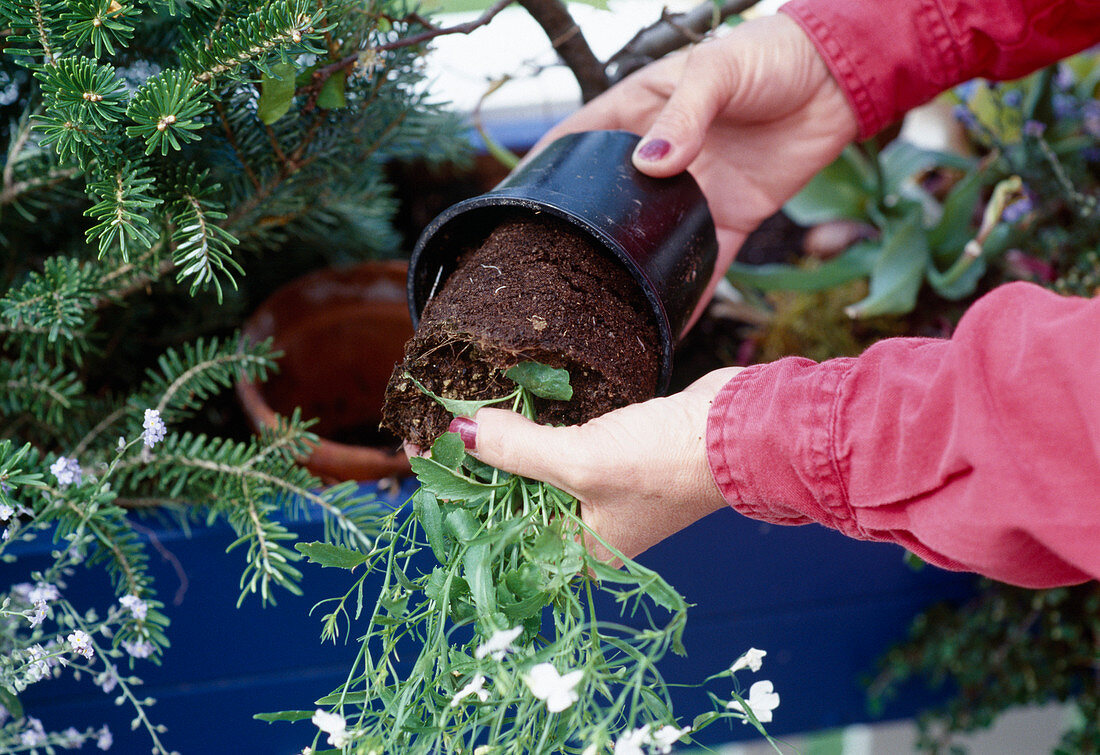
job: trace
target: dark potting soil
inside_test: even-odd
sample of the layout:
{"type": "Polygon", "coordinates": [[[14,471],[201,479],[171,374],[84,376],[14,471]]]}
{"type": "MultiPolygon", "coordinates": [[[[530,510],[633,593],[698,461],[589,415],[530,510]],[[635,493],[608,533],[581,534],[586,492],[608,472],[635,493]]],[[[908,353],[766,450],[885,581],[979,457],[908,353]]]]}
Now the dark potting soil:
{"type": "Polygon", "coordinates": [[[555,424],[578,424],[620,406],[650,398],[655,394],[660,364],[657,330],[649,305],[626,269],[558,219],[539,216],[510,219],[497,227],[480,247],[462,253],[457,268],[423,310],[418,330],[406,346],[404,361],[395,368],[386,392],[382,425],[423,448],[446,430],[452,416],[408,379],[409,374],[431,391],[447,398],[480,399],[504,396],[515,387],[502,373],[518,363],[531,360],[568,369],[575,396],[568,402],[539,400],[538,420],[555,424]]]}

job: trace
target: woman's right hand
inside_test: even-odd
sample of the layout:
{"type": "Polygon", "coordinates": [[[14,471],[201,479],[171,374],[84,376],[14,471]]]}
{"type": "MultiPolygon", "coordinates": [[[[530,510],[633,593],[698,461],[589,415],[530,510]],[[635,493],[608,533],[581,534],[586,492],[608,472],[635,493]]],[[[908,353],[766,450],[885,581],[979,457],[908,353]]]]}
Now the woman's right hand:
{"type": "Polygon", "coordinates": [[[792,19],[780,13],[742,23],[725,34],[647,65],[577,111],[546,134],[531,152],[564,134],[586,130],[621,129],[644,135],[634,155],[634,165],[645,174],[663,178],[687,169],[698,181],[707,199],[718,230],[719,256],[715,274],[696,314],[702,310],[748,233],[779,208],[857,136],[857,121],[846,99],[808,37],[792,19]]]}

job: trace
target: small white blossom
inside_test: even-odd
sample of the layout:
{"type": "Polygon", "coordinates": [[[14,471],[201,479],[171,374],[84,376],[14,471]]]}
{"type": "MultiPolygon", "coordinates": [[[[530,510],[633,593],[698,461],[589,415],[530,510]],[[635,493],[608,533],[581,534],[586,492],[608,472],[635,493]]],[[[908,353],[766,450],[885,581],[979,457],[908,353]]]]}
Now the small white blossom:
{"type": "Polygon", "coordinates": [[[747,668],[754,672],[759,671],[762,666],[762,661],[767,652],[755,648],[751,648],[733,663],[729,672],[734,673],[742,669],[747,668]]]}
{"type": "Polygon", "coordinates": [[[153,653],[154,649],[153,645],[148,640],[143,640],[136,642],[130,642],[124,641],[121,643],[123,647],[130,656],[140,659],[148,658],[153,653]]]}
{"type": "Polygon", "coordinates": [[[642,745],[649,740],[649,729],[650,725],[647,724],[642,727],[625,732],[617,739],[613,751],[615,755],[646,755],[642,745]]]}
{"type": "Polygon", "coordinates": [[[147,615],[147,603],[136,595],[129,594],[119,599],[119,603],[125,608],[129,610],[134,617],[140,621],[144,621],[147,615]]]}
{"type": "Polygon", "coordinates": [[[142,438],[145,446],[151,448],[165,437],[166,431],[166,427],[157,409],[146,409],[144,413],[143,428],[142,438]]]}
{"type": "Polygon", "coordinates": [[[20,735],[20,743],[25,747],[36,747],[34,746],[45,744],[47,740],[43,725],[39,719],[32,717],[28,717],[28,728],[23,731],[20,735]]]}
{"type": "Polygon", "coordinates": [[[119,679],[117,672],[114,666],[109,666],[106,670],[102,672],[95,677],[95,682],[104,693],[110,693],[117,686],[119,679]]]}
{"type": "MultiPolygon", "coordinates": [[[[774,690],[772,682],[764,680],[755,682],[750,688],[747,703],[753,714],[759,722],[764,723],[770,722],[773,718],[772,711],[778,707],[780,701],[779,696],[774,690]]],[[[728,702],[726,708],[736,711],[746,713],[744,706],[737,700],[728,702]]]]}
{"type": "Polygon", "coordinates": [[[65,638],[70,645],[72,652],[79,654],[89,661],[94,657],[94,649],[92,645],[90,636],[84,630],[76,629],[65,638]]]}
{"type": "Polygon", "coordinates": [[[32,628],[40,626],[47,616],[49,611],[48,604],[43,600],[38,600],[34,602],[34,611],[29,620],[30,625],[32,628]]]}
{"type": "Polygon", "coordinates": [[[98,749],[105,751],[109,749],[113,744],[113,737],[107,725],[105,725],[98,731],[96,745],[98,749]]]}
{"type": "Polygon", "coordinates": [[[489,656],[496,660],[502,660],[506,653],[514,649],[512,643],[523,631],[521,625],[507,630],[498,630],[485,642],[477,647],[475,651],[475,658],[479,660],[489,656]]]}
{"type": "Polygon", "coordinates": [[[61,456],[51,465],[50,469],[51,473],[55,476],[59,485],[65,487],[71,484],[80,484],[82,477],[82,471],[78,461],[74,458],[61,456]]]}
{"type": "Polygon", "coordinates": [[[484,675],[478,674],[464,687],[453,696],[450,705],[455,707],[466,697],[472,694],[476,694],[482,703],[488,699],[489,693],[483,687],[486,680],[484,675]]]}
{"type": "Polygon", "coordinates": [[[691,731],[691,726],[681,728],[671,725],[666,725],[652,733],[650,740],[656,752],[666,755],[671,752],[672,746],[691,731]]]}
{"type": "Polygon", "coordinates": [[[0,521],[6,522],[6,521],[10,520],[14,513],[13,507],[5,503],[0,503],[0,521]]]}
{"type": "Polygon", "coordinates": [[[59,599],[60,593],[57,587],[51,584],[42,582],[37,584],[27,592],[27,601],[33,603],[44,602],[48,603],[59,599]]]}
{"type": "Polygon", "coordinates": [[[85,736],[74,727],[70,727],[60,734],[62,738],[60,742],[61,746],[67,749],[78,749],[82,747],[85,741],[85,736]]]}
{"type": "Polygon", "coordinates": [[[125,450],[127,444],[125,437],[119,435],[117,446],[117,451],[120,453],[125,450]]]}
{"type": "Polygon", "coordinates": [[[40,644],[36,644],[26,649],[28,660],[27,666],[25,671],[27,683],[34,683],[47,677],[53,664],[52,659],[48,657],[47,651],[40,644]]]}
{"type": "Polygon", "coordinates": [[[562,676],[551,663],[545,662],[534,666],[522,678],[534,696],[539,699],[545,701],[547,710],[552,713],[562,712],[573,704],[579,697],[575,689],[583,677],[583,670],[573,670],[562,676]]]}
{"type": "Polygon", "coordinates": [[[341,748],[350,741],[350,735],[346,729],[346,721],[341,715],[317,709],[311,719],[316,728],[329,735],[327,742],[334,747],[341,748]]]}

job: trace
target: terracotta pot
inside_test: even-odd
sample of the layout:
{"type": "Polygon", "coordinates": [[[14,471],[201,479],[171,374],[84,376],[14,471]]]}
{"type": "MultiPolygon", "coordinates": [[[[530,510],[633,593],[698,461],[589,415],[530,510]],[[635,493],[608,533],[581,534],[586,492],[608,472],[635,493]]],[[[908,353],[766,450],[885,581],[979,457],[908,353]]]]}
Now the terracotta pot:
{"type": "Polygon", "coordinates": [[[321,438],[304,465],[327,483],[349,480],[375,480],[409,473],[409,465],[398,439],[379,430],[384,392],[392,370],[402,360],[404,344],[414,334],[406,297],[407,263],[400,261],[367,262],[350,268],[324,270],[302,277],[279,289],[261,305],[244,326],[244,336],[257,342],[272,337],[274,348],[284,353],[279,360],[279,371],[262,384],[239,382],[236,390],[245,411],[256,429],[273,426],[276,414],[287,416],[300,406],[303,417],[319,420],[311,429],[321,438]]]}

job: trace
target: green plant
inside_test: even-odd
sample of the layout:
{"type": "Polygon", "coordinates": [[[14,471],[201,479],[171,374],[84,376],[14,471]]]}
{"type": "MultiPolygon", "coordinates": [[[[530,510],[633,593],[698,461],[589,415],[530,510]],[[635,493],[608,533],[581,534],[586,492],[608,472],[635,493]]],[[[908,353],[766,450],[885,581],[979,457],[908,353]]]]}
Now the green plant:
{"type": "Polygon", "coordinates": [[[0,0],[3,53],[0,57],[0,113],[6,128],[0,195],[0,555],[11,578],[0,613],[0,705],[13,717],[0,728],[0,751],[71,745],[95,732],[47,732],[19,700],[26,685],[55,675],[65,660],[132,704],[157,753],[168,748],[125,666],[144,659],[159,662],[168,640],[136,513],[227,521],[238,537],[230,546],[242,555],[241,597],[273,601],[279,589],[297,591],[299,552],[283,519],[290,513],[324,517],[329,542],[369,547],[378,531],[375,506],[348,484],[325,489],[296,463],[314,438],[296,412],[256,439],[216,421],[218,394],[239,379],[263,380],[277,359],[269,344],[243,342],[232,330],[243,308],[304,265],[394,251],[398,237],[388,223],[395,207],[382,168],[398,157],[443,158],[462,155],[458,120],[440,112],[419,89],[424,20],[398,3],[363,4],[344,0],[139,0],[0,0]],[[97,607],[66,591],[67,577],[76,567],[104,569],[119,601],[97,607]],[[53,566],[32,573],[19,558],[30,540],[53,540],[53,566]]]}
{"type": "MultiPolygon", "coordinates": [[[[673,743],[722,718],[750,721],[761,730],[778,701],[769,682],[756,682],[745,700],[734,688],[729,701],[710,694],[717,708],[681,728],[656,663],[670,650],[680,654],[688,604],[660,575],[619,553],[621,570],[593,558],[582,543],[585,537],[599,538],[581,520],[577,501],[554,487],[492,469],[466,453],[458,434],[445,433],[433,445],[429,457],[411,459],[421,486],[410,501],[411,512],[400,508],[382,520],[382,535],[372,549],[354,550],[323,543],[298,544],[298,549],[317,565],[362,571],[344,595],[320,602],[324,639],[355,636],[360,652],[343,685],[315,703],[322,708],[262,715],[268,721],[311,719],[337,750],[359,753],[609,753],[668,752],[673,743]],[[597,616],[598,594],[614,596],[620,615],[597,616]]],[[[526,362],[507,371],[518,387],[494,401],[463,401],[434,397],[456,416],[470,416],[484,404],[504,402],[533,418],[535,396],[566,401],[573,395],[565,371],[526,362]]],[[[728,679],[743,668],[759,669],[764,652],[751,650],[729,668],[705,681],[728,679]]]]}

